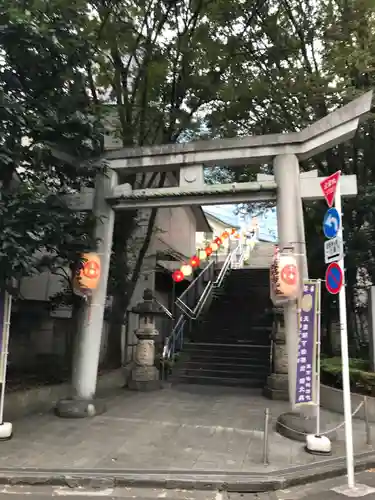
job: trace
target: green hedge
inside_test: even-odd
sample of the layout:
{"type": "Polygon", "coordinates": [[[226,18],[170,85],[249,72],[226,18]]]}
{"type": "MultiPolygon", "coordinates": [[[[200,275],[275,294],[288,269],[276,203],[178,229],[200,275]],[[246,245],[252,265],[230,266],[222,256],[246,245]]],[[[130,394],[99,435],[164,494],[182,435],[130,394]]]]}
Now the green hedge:
{"type": "MultiPolygon", "coordinates": [[[[349,360],[351,391],[363,394],[375,395],[375,373],[369,371],[370,366],[367,360],[353,358],[349,360]]],[[[338,388],[342,388],[342,366],[340,357],[335,357],[333,358],[326,358],[321,360],[321,375],[322,383],[338,388]]]]}

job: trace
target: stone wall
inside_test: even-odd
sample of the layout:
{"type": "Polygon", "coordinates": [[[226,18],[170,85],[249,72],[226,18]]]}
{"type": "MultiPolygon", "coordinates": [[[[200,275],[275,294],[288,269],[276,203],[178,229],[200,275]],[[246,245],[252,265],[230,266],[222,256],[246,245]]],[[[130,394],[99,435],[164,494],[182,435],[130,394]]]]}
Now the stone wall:
{"type": "MultiPolygon", "coordinates": [[[[5,394],[5,419],[11,422],[18,418],[24,417],[34,413],[43,412],[51,410],[59,399],[69,396],[70,387],[68,383],[56,385],[38,387],[27,390],[17,391],[5,394]]],[[[97,394],[99,397],[103,397],[111,392],[123,387],[125,383],[128,371],[129,370],[119,369],[104,374],[98,377],[97,394]]]]}
{"type": "MultiPolygon", "coordinates": [[[[321,408],[329,410],[344,415],[343,398],[343,394],[342,390],[323,385],[321,385],[321,395],[320,393],[321,408]]],[[[375,422],[375,398],[367,396],[368,417],[370,422],[375,422]]],[[[364,396],[352,393],[351,396],[352,412],[354,412],[359,405],[364,401],[364,396]]],[[[364,419],[365,415],[364,408],[362,407],[355,416],[355,418],[364,419]]]]}

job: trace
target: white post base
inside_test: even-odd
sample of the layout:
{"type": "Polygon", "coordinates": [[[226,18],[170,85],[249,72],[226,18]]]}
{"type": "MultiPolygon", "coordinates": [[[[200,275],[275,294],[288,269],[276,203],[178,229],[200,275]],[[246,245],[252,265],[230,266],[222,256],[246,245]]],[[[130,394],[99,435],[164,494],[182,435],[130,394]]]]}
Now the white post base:
{"type": "Polygon", "coordinates": [[[332,491],[333,491],[341,496],[341,495],[354,498],[366,497],[370,498],[369,495],[373,496],[375,492],[375,488],[365,485],[361,484],[357,484],[352,488],[348,487],[348,485],[345,485],[333,488],[332,491]]]}
{"type": "Polygon", "coordinates": [[[8,422],[2,422],[4,423],[0,424],[0,441],[3,440],[8,440],[12,438],[13,431],[12,427],[12,423],[8,422]]]}
{"type": "Polygon", "coordinates": [[[308,434],[306,437],[306,451],[311,454],[322,455],[330,455],[332,451],[331,440],[326,436],[322,435],[308,434]]]}

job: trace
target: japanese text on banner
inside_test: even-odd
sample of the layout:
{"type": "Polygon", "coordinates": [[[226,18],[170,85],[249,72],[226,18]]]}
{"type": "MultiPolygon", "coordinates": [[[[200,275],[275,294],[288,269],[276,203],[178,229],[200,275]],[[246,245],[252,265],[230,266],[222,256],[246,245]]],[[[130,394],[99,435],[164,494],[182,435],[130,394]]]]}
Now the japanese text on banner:
{"type": "Polygon", "coordinates": [[[299,336],[297,366],[296,389],[296,405],[314,404],[314,394],[316,363],[316,347],[318,320],[318,286],[316,281],[311,280],[305,282],[301,302],[299,318],[299,336]]]}

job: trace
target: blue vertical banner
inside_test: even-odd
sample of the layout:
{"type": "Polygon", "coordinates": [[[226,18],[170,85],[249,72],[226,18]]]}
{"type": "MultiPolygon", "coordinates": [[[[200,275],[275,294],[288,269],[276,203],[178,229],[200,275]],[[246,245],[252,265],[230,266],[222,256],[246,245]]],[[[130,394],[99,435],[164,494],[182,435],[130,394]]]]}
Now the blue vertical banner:
{"type": "Polygon", "coordinates": [[[296,406],[315,404],[316,366],[318,323],[320,320],[318,313],[320,309],[319,301],[320,301],[319,285],[317,280],[304,280],[303,294],[300,302],[299,323],[299,336],[297,365],[296,388],[295,400],[296,406]]]}

